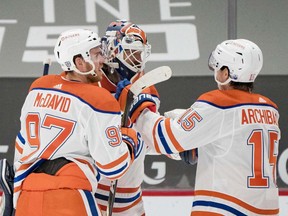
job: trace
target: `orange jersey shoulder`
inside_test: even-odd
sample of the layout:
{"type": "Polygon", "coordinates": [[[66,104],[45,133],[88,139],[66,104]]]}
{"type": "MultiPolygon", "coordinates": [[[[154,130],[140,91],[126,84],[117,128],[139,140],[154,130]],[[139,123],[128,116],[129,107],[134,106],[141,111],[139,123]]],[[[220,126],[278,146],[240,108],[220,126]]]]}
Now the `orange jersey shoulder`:
{"type": "Polygon", "coordinates": [[[220,107],[224,107],[235,106],[241,104],[264,104],[269,105],[277,109],[277,105],[268,98],[259,94],[256,94],[243,91],[239,90],[215,90],[208,92],[201,95],[197,100],[198,101],[205,101],[213,104],[220,107]]]}
{"type": "Polygon", "coordinates": [[[101,82],[101,86],[106,89],[111,93],[116,93],[116,89],[117,87],[114,83],[109,80],[109,79],[105,74],[104,72],[102,78],[101,82]]]}
{"type": "Polygon", "coordinates": [[[108,112],[120,112],[120,106],[115,98],[111,94],[110,92],[103,88],[97,86],[93,84],[89,84],[78,82],[65,80],[61,75],[48,75],[39,78],[32,83],[29,90],[30,91],[37,88],[42,89],[51,89],[55,90],[72,95],[82,100],[83,100],[94,108],[108,112]]]}

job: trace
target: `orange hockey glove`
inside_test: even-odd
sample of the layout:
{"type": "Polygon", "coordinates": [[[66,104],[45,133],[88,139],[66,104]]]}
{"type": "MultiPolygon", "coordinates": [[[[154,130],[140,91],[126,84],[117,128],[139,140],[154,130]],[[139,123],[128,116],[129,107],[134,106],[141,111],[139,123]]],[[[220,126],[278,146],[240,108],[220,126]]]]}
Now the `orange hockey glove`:
{"type": "MultiPolygon", "coordinates": [[[[156,112],[156,103],[150,94],[150,88],[147,88],[142,91],[142,93],[137,96],[134,100],[129,112],[130,122],[135,123],[138,117],[145,108],[149,108],[152,112],[156,112]],[[143,91],[144,92],[146,93],[144,95],[143,91]]],[[[117,84],[117,88],[116,92],[115,97],[118,101],[120,105],[121,110],[124,111],[125,109],[129,89],[131,86],[130,82],[126,79],[124,79],[117,84]]]]}
{"type": "Polygon", "coordinates": [[[126,143],[130,153],[131,159],[133,161],[134,161],[138,146],[137,132],[133,129],[131,128],[122,127],[121,129],[122,135],[122,140],[126,143]]]}
{"type": "Polygon", "coordinates": [[[135,98],[132,104],[129,112],[129,116],[132,123],[135,123],[137,119],[141,113],[145,108],[147,108],[153,112],[156,112],[156,103],[153,98],[150,94],[145,94],[141,93],[135,98]]]}

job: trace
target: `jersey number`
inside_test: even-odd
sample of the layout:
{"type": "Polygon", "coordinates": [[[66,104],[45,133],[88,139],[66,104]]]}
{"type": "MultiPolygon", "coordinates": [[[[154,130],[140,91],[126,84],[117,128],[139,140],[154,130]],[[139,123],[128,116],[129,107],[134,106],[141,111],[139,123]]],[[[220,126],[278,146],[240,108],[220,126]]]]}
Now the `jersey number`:
{"type": "MultiPolygon", "coordinates": [[[[50,130],[57,128],[61,131],[52,139],[47,144],[45,143],[46,146],[40,154],[40,158],[50,159],[56,151],[58,149],[62,146],[71,135],[76,123],[73,121],[54,116],[50,115],[46,115],[41,125],[41,128],[44,128],[50,130]]],[[[31,153],[25,157],[20,160],[24,161],[32,155],[39,150],[40,146],[40,127],[41,120],[39,114],[35,113],[29,113],[26,118],[26,124],[27,138],[31,148],[35,148],[35,150],[31,153]]]]}
{"type": "MultiPolygon", "coordinates": [[[[251,187],[269,187],[268,178],[268,177],[264,175],[263,167],[264,165],[264,148],[265,144],[264,142],[263,131],[261,130],[253,130],[248,139],[248,145],[252,145],[253,150],[253,154],[252,159],[253,160],[252,167],[253,171],[252,172],[252,176],[248,176],[248,186],[251,187]]],[[[269,146],[268,144],[269,150],[269,163],[273,170],[273,178],[275,185],[276,183],[276,178],[275,173],[277,158],[277,153],[273,152],[275,151],[276,142],[278,142],[278,133],[275,131],[269,131],[268,136],[269,146]]]]}
{"type": "Polygon", "coordinates": [[[190,131],[195,127],[196,123],[202,121],[202,117],[194,110],[191,108],[190,108],[181,116],[183,117],[179,118],[178,122],[185,131],[190,131]]]}

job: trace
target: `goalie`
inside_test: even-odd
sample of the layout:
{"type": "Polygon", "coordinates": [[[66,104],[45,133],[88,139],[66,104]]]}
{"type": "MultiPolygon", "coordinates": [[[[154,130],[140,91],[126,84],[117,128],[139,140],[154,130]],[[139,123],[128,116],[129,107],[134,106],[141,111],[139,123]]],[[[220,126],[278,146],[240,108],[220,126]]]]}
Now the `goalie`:
{"type": "MultiPolygon", "coordinates": [[[[100,85],[111,92],[115,97],[119,101],[123,99],[117,91],[117,84],[123,86],[129,85],[141,77],[144,73],[144,68],[151,51],[151,45],[148,43],[146,33],[137,25],[124,20],[112,22],[107,27],[105,35],[102,39],[103,47],[107,56],[108,61],[104,64],[103,68],[104,74],[100,85]]],[[[133,163],[125,174],[118,180],[117,189],[113,210],[113,215],[117,216],[132,215],[145,215],[144,205],[143,205],[141,185],[144,177],[144,163],[145,155],[148,151],[147,146],[143,141],[140,134],[137,132],[137,138],[139,142],[135,159],[133,163]]],[[[95,195],[103,214],[106,215],[107,203],[111,181],[104,177],[100,179],[97,191],[95,195]]],[[[153,96],[153,101],[156,101],[156,107],[153,102],[151,108],[154,112],[159,108],[160,104],[159,95],[155,87],[151,86],[142,92],[153,96]]],[[[134,127],[132,123],[133,119],[129,119],[130,123],[130,127],[134,127]]],[[[124,112],[124,106],[120,108],[124,112]]]]}

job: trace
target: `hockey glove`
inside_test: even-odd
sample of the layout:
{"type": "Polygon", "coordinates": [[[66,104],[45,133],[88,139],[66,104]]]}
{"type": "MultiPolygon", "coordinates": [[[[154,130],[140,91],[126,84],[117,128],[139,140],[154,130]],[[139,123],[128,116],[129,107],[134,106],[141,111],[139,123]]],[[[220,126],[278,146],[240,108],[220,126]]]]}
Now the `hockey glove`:
{"type": "Polygon", "coordinates": [[[156,112],[156,103],[150,94],[146,94],[142,93],[135,98],[132,104],[129,112],[129,116],[132,123],[135,123],[137,119],[141,113],[145,108],[148,108],[150,111],[155,112],[156,112]]]}
{"type": "Polygon", "coordinates": [[[181,160],[190,165],[195,165],[197,163],[198,159],[198,150],[197,148],[195,149],[189,150],[181,152],[179,154],[181,158],[181,160]]]}
{"type": "Polygon", "coordinates": [[[137,134],[135,130],[131,128],[122,127],[121,129],[122,135],[122,140],[126,143],[130,153],[131,159],[133,161],[134,161],[136,152],[137,152],[138,144],[137,134]]]}
{"type": "MultiPolygon", "coordinates": [[[[124,111],[125,109],[127,99],[128,95],[128,92],[131,86],[131,84],[129,80],[125,79],[118,82],[116,92],[114,97],[117,99],[120,105],[121,111],[124,111]]],[[[154,86],[150,86],[149,88],[144,88],[146,89],[142,90],[142,93],[151,94],[152,91],[157,97],[158,95],[158,93],[154,86]]],[[[156,102],[153,99],[154,103],[156,102]]]]}
{"type": "Polygon", "coordinates": [[[128,87],[124,90],[127,91],[126,93],[126,95],[129,89],[128,85],[132,84],[131,83],[129,80],[125,79],[122,80],[118,82],[115,96],[115,97],[118,101],[121,94],[125,87],[128,87]]]}

